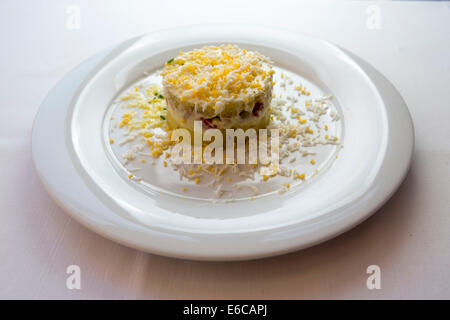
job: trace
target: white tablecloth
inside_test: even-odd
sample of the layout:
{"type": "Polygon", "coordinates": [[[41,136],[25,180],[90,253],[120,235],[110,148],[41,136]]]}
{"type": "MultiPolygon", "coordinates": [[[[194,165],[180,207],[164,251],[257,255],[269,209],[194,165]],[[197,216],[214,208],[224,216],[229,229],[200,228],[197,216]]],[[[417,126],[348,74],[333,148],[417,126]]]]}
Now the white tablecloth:
{"type": "Polygon", "coordinates": [[[0,10],[0,298],[242,298],[290,298],[450,298],[450,4],[446,2],[338,2],[258,1],[258,8],[250,1],[106,1],[74,1],[1,1],[0,10]],[[284,256],[248,262],[216,263],[184,261],[147,254],[116,244],[88,230],[70,218],[50,199],[37,177],[31,161],[30,138],[32,122],[39,105],[51,88],[69,71],[89,56],[118,42],[143,33],[174,26],[206,22],[248,22],[280,26],[329,40],[357,54],[381,71],[399,90],[409,107],[415,124],[416,142],[412,167],[404,183],[390,201],[371,218],[354,229],[337,238],[312,248],[284,256]],[[366,267],[377,264],[381,269],[381,290],[368,290],[366,286],[366,267]],[[69,290],[66,286],[66,267],[77,264],[81,269],[81,290],[69,290]]]}

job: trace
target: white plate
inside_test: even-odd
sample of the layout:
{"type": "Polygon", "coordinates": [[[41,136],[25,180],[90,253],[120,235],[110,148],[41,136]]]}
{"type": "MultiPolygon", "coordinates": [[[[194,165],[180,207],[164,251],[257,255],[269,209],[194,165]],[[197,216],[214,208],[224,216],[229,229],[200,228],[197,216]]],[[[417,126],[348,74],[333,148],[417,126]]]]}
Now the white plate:
{"type": "Polygon", "coordinates": [[[175,257],[206,260],[233,260],[257,258],[289,252],[319,243],[346,231],[371,215],[391,196],[404,178],[411,160],[414,139],[411,119],[405,103],[389,82],[374,69],[359,59],[324,41],[277,29],[245,25],[202,25],[166,30],[127,41],[108,51],[89,59],[66,76],[52,91],[43,103],[35,120],[32,137],[33,160],[39,175],[50,194],[73,217],[96,232],[123,244],[153,253],[175,257]],[[107,153],[102,128],[102,124],[112,99],[121,91],[135,82],[144,71],[160,68],[164,62],[181,50],[217,43],[233,43],[251,49],[256,49],[274,60],[276,65],[301,75],[333,95],[341,110],[345,136],[344,147],[330,169],[323,171],[302,188],[296,188],[283,195],[273,194],[250,201],[241,201],[226,203],[213,203],[192,199],[183,200],[178,196],[162,192],[145,192],[118,173],[107,153]]]}

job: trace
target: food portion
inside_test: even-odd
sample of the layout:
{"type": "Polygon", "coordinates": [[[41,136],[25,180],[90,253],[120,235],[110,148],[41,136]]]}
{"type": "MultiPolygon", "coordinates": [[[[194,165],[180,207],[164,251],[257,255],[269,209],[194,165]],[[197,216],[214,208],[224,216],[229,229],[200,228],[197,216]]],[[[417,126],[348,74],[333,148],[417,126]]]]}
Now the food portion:
{"type": "Polygon", "coordinates": [[[234,45],[223,45],[219,46],[208,46],[183,53],[167,62],[164,69],[161,73],[163,80],[163,91],[167,105],[167,121],[171,128],[185,128],[193,131],[194,121],[202,121],[204,129],[214,128],[221,129],[234,128],[240,128],[244,129],[253,128],[257,129],[266,127],[270,119],[270,105],[272,97],[273,81],[273,72],[271,60],[256,52],[242,49],[234,45]]]}
{"type": "MultiPolygon", "coordinates": [[[[144,77],[119,94],[113,102],[108,114],[109,128],[106,140],[114,157],[119,161],[123,176],[146,190],[174,193],[185,199],[204,199],[214,201],[252,200],[264,195],[275,193],[284,193],[306,183],[324,169],[329,168],[337,158],[342,145],[343,126],[337,104],[328,92],[295,72],[272,65],[269,59],[258,53],[244,50],[232,45],[206,46],[183,54],[168,60],[163,69],[144,73],[144,77]],[[270,132],[274,129],[279,133],[279,161],[268,163],[206,163],[203,158],[201,163],[175,163],[172,152],[178,142],[171,139],[176,128],[186,128],[192,130],[194,120],[202,120],[204,128],[232,129],[265,128],[270,132]]],[[[269,141],[257,136],[258,148],[262,145],[269,151],[269,141]]],[[[210,146],[203,140],[202,152],[210,146]]]]}

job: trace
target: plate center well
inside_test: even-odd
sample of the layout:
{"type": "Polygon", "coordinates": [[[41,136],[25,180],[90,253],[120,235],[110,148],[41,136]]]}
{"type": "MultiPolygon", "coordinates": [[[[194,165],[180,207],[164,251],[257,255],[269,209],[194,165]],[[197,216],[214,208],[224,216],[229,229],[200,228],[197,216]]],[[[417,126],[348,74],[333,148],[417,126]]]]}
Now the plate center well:
{"type": "Polygon", "coordinates": [[[280,162],[278,167],[254,168],[248,165],[240,165],[237,169],[230,166],[195,168],[177,166],[173,164],[170,155],[170,148],[160,147],[163,140],[167,138],[168,131],[165,127],[164,119],[165,102],[163,98],[157,99],[162,87],[160,69],[147,74],[117,95],[109,107],[104,118],[103,128],[105,147],[111,161],[119,174],[139,189],[150,194],[164,193],[184,198],[213,201],[250,200],[272,194],[289,192],[305,186],[312,180],[316,179],[319,173],[330,167],[337,156],[342,143],[343,134],[342,114],[330,93],[307,79],[289,70],[275,66],[273,97],[271,105],[272,111],[270,127],[281,128],[280,162]]]}

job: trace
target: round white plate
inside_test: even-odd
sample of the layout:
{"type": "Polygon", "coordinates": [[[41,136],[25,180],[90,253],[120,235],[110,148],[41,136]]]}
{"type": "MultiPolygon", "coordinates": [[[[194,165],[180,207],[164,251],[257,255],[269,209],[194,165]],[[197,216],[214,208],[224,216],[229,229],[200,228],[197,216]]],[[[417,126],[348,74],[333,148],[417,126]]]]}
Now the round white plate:
{"type": "Polygon", "coordinates": [[[50,194],[70,215],[89,228],[117,242],[153,253],[175,257],[205,260],[230,260],[251,259],[285,253],[307,247],[329,239],[355,226],[373,213],[392,195],[403,179],[411,161],[414,139],[412,122],[406,106],[399,94],[385,78],[363,61],[327,42],[284,30],[248,25],[203,25],[166,30],[127,41],[104,53],[94,56],[67,75],[51,92],[43,103],[35,120],[32,136],[32,153],[37,172],[50,194]],[[324,90],[332,93],[343,119],[343,147],[333,165],[319,174],[301,188],[294,188],[284,195],[272,194],[257,199],[223,203],[215,203],[193,199],[182,200],[179,196],[163,192],[145,192],[118,172],[107,153],[102,126],[110,104],[114,97],[137,80],[144,71],[157,69],[178,52],[207,44],[232,43],[251,49],[255,49],[272,58],[277,66],[299,74],[324,90]]]}

